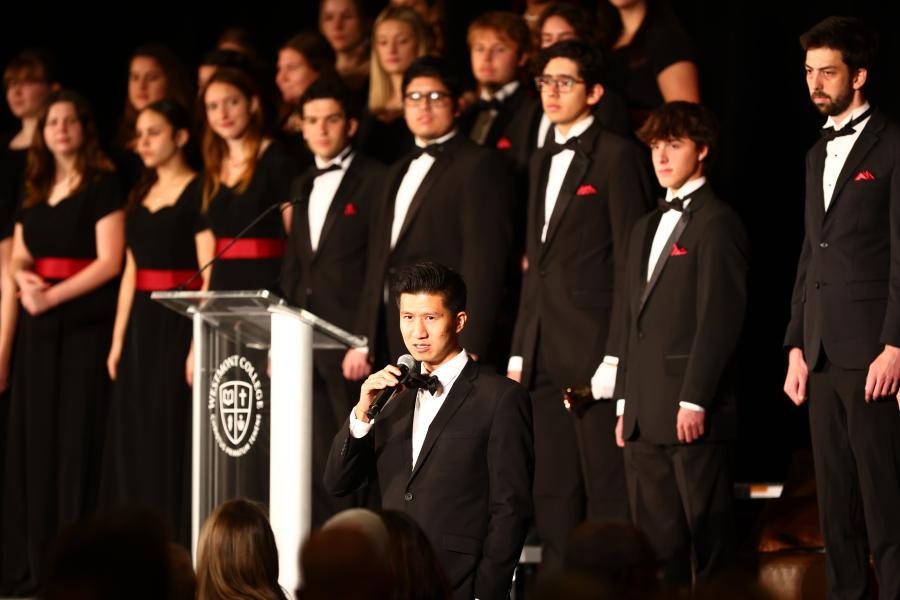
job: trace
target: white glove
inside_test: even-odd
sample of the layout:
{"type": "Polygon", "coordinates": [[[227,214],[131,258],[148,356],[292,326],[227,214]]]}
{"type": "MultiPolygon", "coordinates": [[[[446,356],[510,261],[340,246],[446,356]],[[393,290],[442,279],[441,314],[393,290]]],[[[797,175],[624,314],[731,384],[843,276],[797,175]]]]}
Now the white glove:
{"type": "Polygon", "coordinates": [[[591,383],[592,395],[595,400],[612,398],[614,392],[618,362],[618,358],[611,356],[605,356],[603,361],[598,367],[591,379],[591,383]]]}

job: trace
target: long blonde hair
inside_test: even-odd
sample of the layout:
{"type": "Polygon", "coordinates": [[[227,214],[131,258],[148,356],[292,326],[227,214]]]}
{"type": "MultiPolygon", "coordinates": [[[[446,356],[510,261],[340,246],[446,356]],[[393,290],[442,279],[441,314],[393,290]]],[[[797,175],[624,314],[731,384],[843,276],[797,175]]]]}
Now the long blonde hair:
{"type": "Polygon", "coordinates": [[[432,45],[432,35],[419,16],[413,9],[403,6],[387,6],[378,16],[374,22],[370,63],[370,78],[368,104],[369,112],[376,113],[386,110],[393,91],[390,75],[385,71],[378,60],[376,39],[379,26],[386,21],[399,21],[407,24],[412,28],[414,35],[418,41],[417,57],[424,56],[430,52],[432,45]]]}
{"type": "Polygon", "coordinates": [[[252,600],[287,600],[278,583],[278,553],[273,532],[263,509],[259,504],[245,499],[236,499],[225,502],[214,510],[203,525],[198,542],[197,577],[197,600],[231,600],[235,598],[244,598],[252,600]]]}
{"type": "MultiPolygon", "coordinates": [[[[237,68],[223,66],[216,69],[203,88],[199,97],[204,116],[204,130],[202,140],[202,152],[204,168],[202,202],[204,212],[208,209],[210,201],[218,192],[221,185],[221,172],[223,162],[228,152],[227,143],[210,127],[205,108],[205,99],[207,90],[213,83],[225,83],[236,88],[250,101],[254,98],[260,98],[257,86],[252,77],[237,68]]],[[[251,113],[246,132],[246,153],[248,158],[246,167],[237,185],[238,192],[244,192],[249,185],[254,173],[263,139],[265,121],[261,103],[258,102],[259,106],[251,113]]]]}

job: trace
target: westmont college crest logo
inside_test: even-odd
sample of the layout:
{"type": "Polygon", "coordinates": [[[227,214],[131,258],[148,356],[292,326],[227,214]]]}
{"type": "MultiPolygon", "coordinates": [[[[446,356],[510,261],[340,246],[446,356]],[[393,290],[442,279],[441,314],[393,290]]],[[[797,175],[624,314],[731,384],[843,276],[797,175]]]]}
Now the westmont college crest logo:
{"type": "Polygon", "coordinates": [[[262,422],[262,410],[264,406],[263,389],[255,368],[251,361],[240,355],[235,354],[227,357],[218,366],[210,382],[208,397],[208,406],[210,425],[219,448],[229,456],[238,457],[245,455],[251,448],[258,436],[262,422]],[[235,378],[224,380],[227,375],[236,368],[240,369],[235,378]]]}

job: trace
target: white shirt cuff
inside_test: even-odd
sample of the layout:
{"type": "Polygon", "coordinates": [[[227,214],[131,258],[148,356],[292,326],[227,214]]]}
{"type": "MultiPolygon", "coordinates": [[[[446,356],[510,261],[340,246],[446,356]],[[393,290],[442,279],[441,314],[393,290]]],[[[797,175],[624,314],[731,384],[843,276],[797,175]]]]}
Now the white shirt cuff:
{"type": "Polygon", "coordinates": [[[684,408],[698,412],[705,413],[705,408],[699,405],[693,403],[681,401],[678,405],[682,408],[684,408]]]}
{"type": "Polygon", "coordinates": [[[365,347],[358,347],[350,348],[365,355],[368,355],[369,351],[368,347],[363,346],[365,347]]]}
{"type": "Polygon", "coordinates": [[[349,425],[351,436],[357,439],[367,436],[374,423],[375,419],[372,419],[368,422],[361,422],[355,415],[355,410],[351,410],[349,421],[349,425]]]}
{"type": "Polygon", "coordinates": [[[603,363],[605,363],[614,366],[618,366],[619,362],[619,358],[615,356],[607,355],[603,357],[603,363]]]}
{"type": "Polygon", "coordinates": [[[616,402],[616,416],[621,416],[624,414],[625,408],[625,404],[626,400],[624,399],[618,399],[616,402]]]}
{"type": "Polygon", "coordinates": [[[510,356],[508,363],[507,372],[521,372],[523,369],[523,356],[510,356]]]}

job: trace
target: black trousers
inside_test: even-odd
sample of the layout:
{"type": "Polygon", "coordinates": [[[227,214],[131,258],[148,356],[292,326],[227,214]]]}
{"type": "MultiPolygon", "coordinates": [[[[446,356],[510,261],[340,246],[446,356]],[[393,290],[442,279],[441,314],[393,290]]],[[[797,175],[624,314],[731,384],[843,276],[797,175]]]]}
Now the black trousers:
{"type": "Polygon", "coordinates": [[[629,496],[634,522],[648,537],[663,567],[663,582],[678,586],[690,586],[692,582],[691,558],[693,553],[696,569],[696,582],[699,587],[712,576],[733,565],[736,548],[736,537],[733,510],[733,486],[730,468],[730,445],[725,443],[697,443],[681,445],[657,445],[639,439],[625,442],[625,459],[629,496]]]}
{"type": "Polygon", "coordinates": [[[341,366],[345,350],[316,350],[314,354],[313,383],[313,485],[312,524],[313,528],[319,527],[329,518],[338,512],[359,505],[363,501],[356,495],[344,497],[336,497],[328,493],[323,484],[324,469],[330,452],[331,443],[337,432],[343,425],[358,400],[361,382],[352,382],[343,378],[341,366]]]}
{"type": "Polygon", "coordinates": [[[866,404],[864,394],[867,370],[844,370],[832,364],[826,356],[810,374],[809,415],[822,530],[827,550],[828,594],[831,599],[868,599],[868,559],[870,549],[873,554],[880,599],[900,599],[900,413],[894,395],[866,404]]]}
{"type": "Polygon", "coordinates": [[[584,382],[560,382],[542,369],[539,359],[530,386],[533,410],[535,458],[534,491],[535,526],[543,546],[541,570],[545,574],[551,574],[562,566],[566,541],[573,528],[586,519],[599,520],[629,520],[622,450],[615,445],[614,429],[616,421],[614,403],[596,401],[578,416],[571,415],[565,410],[562,400],[562,387],[584,382]]]}

